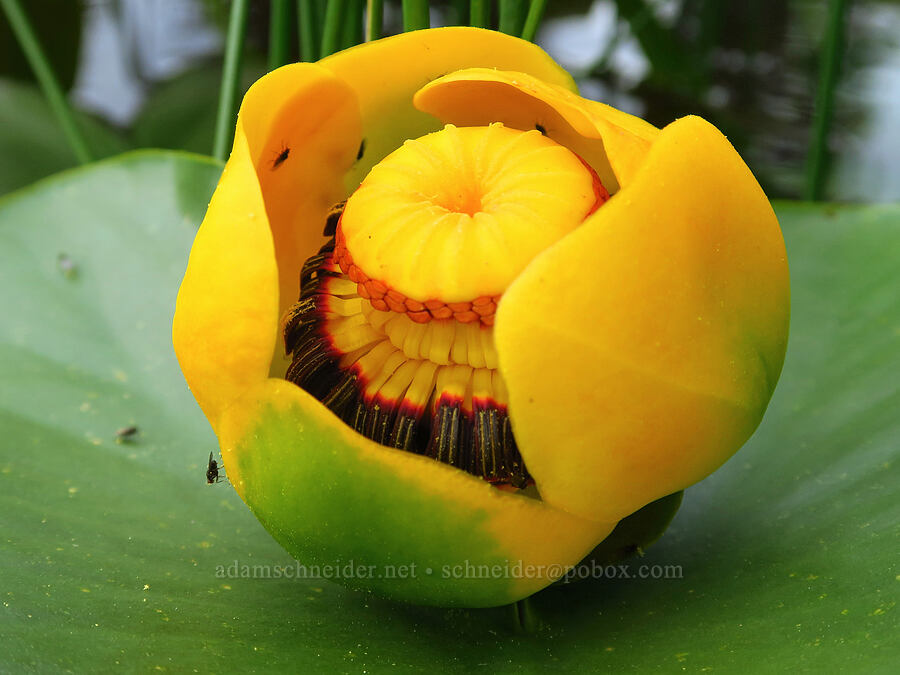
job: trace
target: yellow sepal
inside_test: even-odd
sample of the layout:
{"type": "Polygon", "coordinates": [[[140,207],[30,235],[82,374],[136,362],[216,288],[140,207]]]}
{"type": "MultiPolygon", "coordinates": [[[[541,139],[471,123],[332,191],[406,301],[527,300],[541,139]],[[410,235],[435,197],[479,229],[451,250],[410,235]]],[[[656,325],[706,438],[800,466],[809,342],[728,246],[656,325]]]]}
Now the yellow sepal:
{"type": "Polygon", "coordinates": [[[789,277],[783,239],[770,204],[745,164],[718,130],[698,117],[687,117],[664,127],[632,181],[578,229],[539,256],[508,289],[497,310],[495,337],[501,371],[508,385],[512,424],[520,450],[546,502],[588,519],[618,520],[657,498],[679,491],[710,474],[746,441],[762,418],[783,364],[789,321],[789,277]]]}
{"type": "Polygon", "coordinates": [[[282,380],[271,379],[254,387],[225,412],[218,432],[224,463],[232,485],[272,535],[303,564],[321,566],[352,562],[380,573],[340,580],[345,584],[421,604],[477,606],[505,605],[540,590],[581,560],[616,524],[587,521],[526,497],[496,489],[484,481],[455,468],[418,455],[382,446],[356,433],[302,389],[282,380]],[[392,576],[388,570],[402,566],[414,573],[392,576]]]}
{"type": "Polygon", "coordinates": [[[295,64],[278,69],[259,80],[246,94],[239,113],[233,149],[194,243],[177,301],[173,329],[175,351],[190,388],[215,429],[218,414],[241,392],[268,376],[276,348],[280,313],[297,298],[300,266],[321,242],[325,216],[330,205],[343,197],[343,175],[353,162],[359,137],[359,115],[352,90],[327,70],[311,64],[295,64]]]}

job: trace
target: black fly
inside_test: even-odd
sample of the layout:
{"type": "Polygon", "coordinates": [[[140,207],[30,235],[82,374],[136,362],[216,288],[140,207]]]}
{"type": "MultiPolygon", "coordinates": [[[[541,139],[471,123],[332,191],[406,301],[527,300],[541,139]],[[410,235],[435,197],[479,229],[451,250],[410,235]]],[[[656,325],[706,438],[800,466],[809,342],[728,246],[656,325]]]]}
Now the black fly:
{"type": "Polygon", "coordinates": [[[290,152],[290,148],[284,145],[279,153],[272,162],[272,171],[278,168],[288,159],[290,152]]]}
{"type": "Polygon", "coordinates": [[[217,461],[213,457],[213,453],[210,452],[206,474],[207,483],[211,484],[218,483],[225,478],[219,476],[220,470],[217,461]]]}

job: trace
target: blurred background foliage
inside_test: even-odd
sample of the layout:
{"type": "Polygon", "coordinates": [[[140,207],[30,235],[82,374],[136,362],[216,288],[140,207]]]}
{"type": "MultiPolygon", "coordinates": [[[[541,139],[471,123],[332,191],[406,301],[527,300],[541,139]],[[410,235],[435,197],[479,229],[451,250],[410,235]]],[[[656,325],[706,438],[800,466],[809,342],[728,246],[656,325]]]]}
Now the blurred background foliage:
{"type": "MultiPolygon", "coordinates": [[[[721,128],[744,156],[771,198],[804,197],[817,86],[830,4],[822,0],[759,0],[745,4],[718,0],[557,0],[550,2],[536,41],[576,76],[583,94],[644,117],[659,127],[686,113],[700,114],[721,128]]],[[[68,92],[93,155],[99,158],[137,147],[174,148],[209,154],[212,147],[229,0],[28,0],[26,11],[57,75],[68,92]]],[[[896,0],[847,1],[833,120],[829,127],[825,199],[853,201],[900,200],[900,136],[894,132],[895,111],[900,107],[900,3],[896,0]]],[[[0,14],[0,194],[77,163],[38,88],[4,17],[0,14]]],[[[244,90],[266,70],[269,0],[251,1],[242,80],[244,90]]],[[[431,26],[468,22],[468,1],[431,2],[431,26]]],[[[402,31],[400,1],[385,2],[384,35],[402,31]]],[[[341,37],[342,45],[361,40],[363,26],[350,24],[341,37]]],[[[289,48],[292,59],[301,58],[296,38],[289,48]]]]}

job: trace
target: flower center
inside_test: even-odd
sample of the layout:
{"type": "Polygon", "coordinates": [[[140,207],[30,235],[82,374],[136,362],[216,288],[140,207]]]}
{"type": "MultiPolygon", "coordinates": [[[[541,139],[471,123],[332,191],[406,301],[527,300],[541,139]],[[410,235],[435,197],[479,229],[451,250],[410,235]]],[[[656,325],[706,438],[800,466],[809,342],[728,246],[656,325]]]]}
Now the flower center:
{"type": "Polygon", "coordinates": [[[471,302],[479,297],[498,297],[536,255],[582,223],[598,202],[598,179],[575,154],[536,131],[523,132],[494,124],[486,127],[457,128],[449,124],[441,131],[409,141],[376,165],[347,202],[340,228],[354,263],[366,276],[414,301],[440,300],[444,303],[471,302]]]}
{"type": "Polygon", "coordinates": [[[283,318],[285,346],[293,361],[285,377],[310,392],[358,432],[378,442],[447,462],[496,484],[522,488],[531,481],[515,443],[508,416],[505,384],[499,372],[491,325],[501,294],[535,255],[573,229],[609,197],[595,173],[574,154],[535,131],[519,132],[494,123],[488,127],[447,128],[403,145],[374,168],[357,191],[331,214],[325,233],[334,237],[302,267],[300,300],[283,318]]]}

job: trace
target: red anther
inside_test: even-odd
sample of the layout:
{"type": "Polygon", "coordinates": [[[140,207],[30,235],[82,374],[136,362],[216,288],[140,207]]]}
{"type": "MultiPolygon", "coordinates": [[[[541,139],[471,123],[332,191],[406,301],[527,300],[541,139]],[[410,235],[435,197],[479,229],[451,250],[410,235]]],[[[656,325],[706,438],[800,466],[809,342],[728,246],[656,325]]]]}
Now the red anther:
{"type": "Polygon", "coordinates": [[[453,313],[451,309],[445,305],[443,305],[438,308],[430,311],[431,316],[435,319],[439,320],[448,319],[452,317],[453,313]]]}
{"type": "Polygon", "coordinates": [[[375,279],[371,279],[367,284],[370,283],[369,290],[372,295],[378,297],[382,297],[388,292],[388,287],[381,281],[375,279]]]}
{"type": "Polygon", "coordinates": [[[480,320],[480,316],[473,311],[469,310],[462,312],[456,312],[452,315],[456,320],[462,323],[469,323],[480,320]]]}
{"type": "MultiPolygon", "coordinates": [[[[432,320],[445,320],[453,318],[463,323],[479,321],[486,326],[493,325],[493,316],[499,296],[480,296],[471,301],[447,303],[435,298],[423,301],[413,299],[390,287],[382,280],[369,278],[362,269],[354,263],[339,224],[335,236],[335,241],[332,259],[357,287],[357,292],[359,296],[369,301],[373,308],[380,311],[390,311],[407,314],[415,323],[426,323],[432,320]]],[[[605,191],[597,178],[596,183],[605,195],[605,191]]]]}
{"type": "Polygon", "coordinates": [[[391,310],[398,313],[406,313],[407,309],[403,302],[399,302],[389,295],[385,295],[383,299],[391,310]]]}

